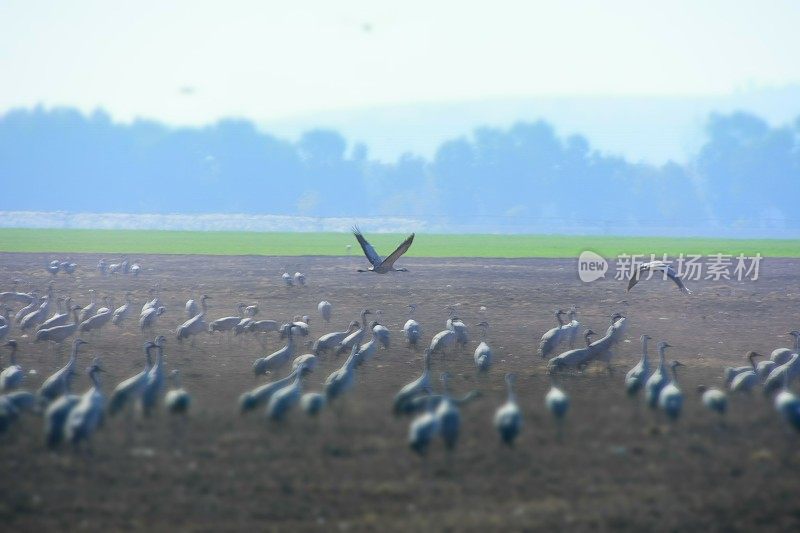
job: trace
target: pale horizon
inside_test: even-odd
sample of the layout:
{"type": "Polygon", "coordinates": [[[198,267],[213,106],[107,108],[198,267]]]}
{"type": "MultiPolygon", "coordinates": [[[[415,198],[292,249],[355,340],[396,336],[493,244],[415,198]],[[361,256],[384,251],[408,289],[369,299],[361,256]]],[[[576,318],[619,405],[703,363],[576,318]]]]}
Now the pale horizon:
{"type": "Polygon", "coordinates": [[[0,68],[14,80],[0,95],[0,112],[17,107],[74,107],[86,112],[100,107],[122,122],[144,117],[176,125],[201,125],[226,117],[245,117],[260,123],[313,113],[410,104],[447,103],[509,98],[599,96],[719,96],[761,88],[778,88],[800,84],[800,63],[792,56],[800,41],[795,29],[800,25],[800,8],[792,2],[753,3],[679,2],[656,8],[629,1],[599,3],[578,0],[557,5],[502,1],[475,7],[445,1],[432,6],[412,1],[399,8],[366,2],[304,2],[288,7],[269,2],[233,2],[222,7],[188,2],[111,5],[96,0],[71,3],[10,1],[0,8],[0,68]]]}

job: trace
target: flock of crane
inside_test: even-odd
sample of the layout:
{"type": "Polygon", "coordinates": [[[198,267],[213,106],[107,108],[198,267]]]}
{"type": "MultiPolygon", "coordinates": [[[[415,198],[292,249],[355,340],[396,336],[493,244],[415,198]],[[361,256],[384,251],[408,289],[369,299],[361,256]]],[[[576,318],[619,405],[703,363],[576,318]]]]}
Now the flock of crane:
{"type": "MultiPolygon", "coordinates": [[[[0,373],[0,433],[12,431],[17,420],[26,413],[39,413],[44,420],[46,446],[54,448],[65,442],[78,448],[89,445],[93,434],[102,427],[106,416],[149,417],[159,406],[176,415],[188,414],[192,396],[180,385],[178,369],[167,373],[163,357],[167,338],[162,335],[143,343],[143,369],[118,383],[106,400],[101,381],[102,361],[95,357],[86,371],[92,386],[82,394],[73,394],[71,384],[78,371],[78,355],[86,342],[80,336],[95,335],[109,325],[124,329],[134,312],[131,292],[125,294],[124,303],[116,308],[108,295],[100,302],[92,289],[84,306],[76,305],[70,296],[56,296],[53,280],[41,296],[37,291],[22,292],[16,285],[0,295],[0,340],[9,338],[4,346],[9,350],[9,363],[0,373]],[[15,329],[21,338],[62,346],[72,339],[72,351],[66,363],[46,378],[36,392],[23,389],[27,374],[17,358],[21,340],[10,339],[15,329]]],[[[267,419],[278,423],[297,407],[312,417],[345,398],[378,350],[391,347],[391,331],[382,322],[381,311],[366,309],[344,329],[324,334],[310,342],[311,317],[297,315],[289,321],[258,319],[259,306],[239,303],[236,314],[211,320],[208,315],[208,294],[185,302],[185,319],[171,331],[177,341],[195,343],[198,335],[220,333],[231,337],[248,333],[261,340],[272,332],[285,342],[279,349],[253,361],[252,370],[257,379],[268,374],[272,379],[240,394],[237,410],[243,414],[262,408],[267,419]],[[322,357],[330,358],[348,353],[341,365],[329,374],[320,390],[304,391],[304,379],[316,369],[322,357]],[[299,353],[302,346],[310,349],[309,353],[299,353]]],[[[451,306],[443,328],[423,347],[423,328],[415,317],[416,305],[409,304],[409,317],[401,329],[406,346],[413,351],[424,349],[422,374],[396,392],[392,408],[395,416],[410,416],[408,443],[413,451],[423,456],[438,437],[449,451],[457,446],[460,428],[460,408],[482,395],[475,389],[461,397],[452,396],[448,382],[452,376],[444,371],[436,381],[431,372],[436,355],[444,360],[456,351],[462,351],[470,344],[470,328],[451,306]]],[[[541,336],[537,356],[546,360],[551,383],[543,401],[556,422],[559,433],[570,406],[570,396],[561,384],[560,376],[567,372],[581,372],[595,362],[610,368],[614,352],[627,333],[628,318],[614,312],[603,336],[594,340],[595,332],[587,328],[582,335],[585,345],[574,347],[584,326],[578,321],[578,307],[555,312],[556,324],[541,336]]],[[[761,354],[748,352],[748,365],[724,369],[725,386],[732,393],[749,393],[761,385],[765,395],[774,395],[774,408],[789,425],[800,431],[800,398],[789,390],[790,381],[800,372],[800,332],[793,330],[794,347],[774,349],[769,358],[756,363],[761,354]]],[[[633,400],[643,392],[645,404],[675,422],[680,416],[685,398],[678,381],[679,361],[667,362],[666,352],[670,345],[664,341],[658,343],[658,362],[652,369],[647,348],[650,335],[641,335],[641,359],[625,375],[624,388],[633,400]]],[[[507,399],[496,409],[493,424],[502,442],[511,446],[521,431],[524,413],[515,395],[515,374],[506,374],[507,399]]],[[[156,284],[139,312],[138,327],[145,337],[166,311],[156,284]]],[[[473,354],[475,370],[480,376],[492,371],[493,352],[488,340],[490,324],[484,320],[472,326],[480,330],[480,340],[473,354]]],[[[394,262],[413,242],[412,234],[387,261],[378,256],[360,233],[356,235],[377,273],[395,272],[394,262]]],[[[720,388],[698,387],[703,405],[721,416],[727,411],[727,392],[720,388]]],[[[102,260],[96,269],[103,274],[133,272],[127,260],[111,265],[102,260]]],[[[329,324],[333,317],[333,304],[322,300],[316,308],[322,323],[329,324]]],[[[305,284],[305,274],[281,275],[286,285],[305,284]]],[[[679,277],[665,273],[686,294],[691,294],[679,277]]],[[[60,270],[65,262],[55,261],[46,266],[52,274],[56,264],[60,270]]],[[[635,275],[647,270],[661,268],[652,264],[635,275]]]]}

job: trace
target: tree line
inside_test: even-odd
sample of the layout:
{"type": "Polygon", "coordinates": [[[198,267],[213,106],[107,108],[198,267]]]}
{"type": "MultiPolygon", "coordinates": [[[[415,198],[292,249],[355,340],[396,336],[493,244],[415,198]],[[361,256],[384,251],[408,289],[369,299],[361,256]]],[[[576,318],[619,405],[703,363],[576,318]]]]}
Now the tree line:
{"type": "Polygon", "coordinates": [[[349,142],[337,131],[319,129],[306,132],[295,142],[265,133],[248,120],[228,119],[202,127],[173,127],[144,119],[127,124],[116,123],[102,110],[87,115],[69,108],[10,110],[0,117],[0,209],[85,212],[172,213],[245,213],[323,216],[405,216],[442,221],[471,228],[551,228],[554,233],[570,225],[680,226],[800,228],[796,207],[800,194],[800,120],[776,127],[748,113],[712,114],[707,118],[705,143],[686,163],[648,164],[597,151],[582,135],[559,136],[546,121],[520,122],[507,128],[484,127],[442,143],[430,159],[409,152],[390,162],[371,159],[367,145],[349,142]]]}

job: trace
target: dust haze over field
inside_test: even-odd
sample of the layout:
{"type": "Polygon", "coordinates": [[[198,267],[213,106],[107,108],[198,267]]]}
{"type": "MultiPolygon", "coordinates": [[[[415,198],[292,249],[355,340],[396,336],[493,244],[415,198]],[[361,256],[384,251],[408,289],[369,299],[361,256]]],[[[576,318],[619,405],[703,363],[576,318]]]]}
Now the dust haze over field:
{"type": "MultiPolygon", "coordinates": [[[[185,529],[402,530],[429,528],[466,530],[509,529],[723,530],[791,530],[800,524],[797,435],[790,435],[761,393],[733,397],[725,428],[700,404],[694,390],[699,383],[720,386],[723,365],[743,365],[746,350],[765,352],[788,343],[785,332],[794,328],[800,293],[793,288],[798,260],[766,259],[757,282],[696,282],[692,298],[680,294],[671,283],[651,280],[626,293],[622,283],[606,279],[583,285],[577,278],[574,261],[538,259],[403,259],[410,273],[382,276],[355,273],[363,258],[304,258],[145,256],[140,277],[101,276],[92,269],[99,256],[78,255],[76,276],[56,276],[56,292],[86,303],[89,287],[120,300],[129,289],[139,309],[156,281],[167,310],[152,334],[167,334],[166,369],[179,368],[196,404],[185,428],[175,427],[163,412],[149,420],[137,421],[130,433],[122,419],[109,418],[94,440],[94,454],[89,460],[67,451],[54,454],[43,449],[40,419],[28,416],[1,440],[0,515],[9,528],[20,530],[91,529],[185,529]],[[254,380],[250,364],[265,353],[251,337],[229,341],[201,334],[195,347],[177,342],[170,330],[184,319],[183,302],[204,293],[211,295],[209,318],[230,315],[238,302],[261,304],[261,318],[288,319],[295,314],[312,314],[311,337],[342,328],[365,307],[382,310],[381,321],[392,330],[392,345],[358,371],[354,391],[316,421],[295,410],[283,424],[266,423],[261,409],[241,418],[236,409],[237,395],[266,379],[254,380]],[[392,395],[421,372],[422,356],[405,348],[399,330],[413,301],[426,340],[445,327],[446,305],[457,305],[459,315],[470,325],[485,319],[491,324],[488,340],[496,356],[489,376],[477,377],[471,357],[479,335],[474,327],[468,349],[434,361],[433,372],[451,371],[454,394],[480,389],[484,397],[462,408],[462,434],[456,452],[449,459],[438,441],[425,461],[407,450],[408,419],[391,416],[392,395]],[[583,326],[602,331],[615,310],[627,314],[631,325],[609,375],[600,367],[560,379],[573,401],[561,443],[542,399],[550,383],[535,349],[542,332],[552,326],[552,310],[578,303],[583,326]],[[626,396],[621,379],[639,357],[641,332],[675,345],[667,355],[687,365],[679,380],[687,400],[682,418],[672,426],[642,405],[635,407],[626,396]],[[501,446],[490,419],[505,397],[504,372],[518,374],[517,390],[525,427],[513,450],[501,446]],[[286,288],[279,277],[282,272],[305,272],[309,286],[286,288]],[[316,304],[324,298],[334,304],[330,326],[315,317],[316,304]]],[[[93,354],[102,356],[105,367],[104,390],[142,368],[141,337],[132,320],[121,332],[110,326],[91,338],[79,366],[84,368],[93,354]]],[[[8,287],[14,278],[41,289],[51,277],[42,266],[51,256],[36,254],[0,255],[0,287],[8,287]]],[[[32,389],[65,359],[21,337],[19,363],[36,371],[25,384],[32,389]]],[[[305,391],[316,390],[342,359],[328,354],[305,382],[305,391]]],[[[282,344],[271,333],[266,354],[282,344]]],[[[84,390],[88,381],[81,375],[74,389],[84,390]]]]}

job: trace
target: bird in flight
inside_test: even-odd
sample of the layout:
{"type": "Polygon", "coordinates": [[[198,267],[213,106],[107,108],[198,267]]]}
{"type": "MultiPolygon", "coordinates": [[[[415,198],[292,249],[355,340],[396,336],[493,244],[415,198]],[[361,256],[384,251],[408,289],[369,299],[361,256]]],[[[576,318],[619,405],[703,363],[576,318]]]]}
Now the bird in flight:
{"type": "Polygon", "coordinates": [[[644,263],[635,268],[628,283],[627,291],[629,291],[639,282],[642,275],[652,271],[653,272],[657,271],[664,272],[669,279],[673,281],[684,294],[691,295],[692,293],[685,285],[682,279],[672,267],[663,261],[652,261],[647,263],[644,263]]]}
{"type": "Polygon", "coordinates": [[[393,271],[398,272],[407,272],[408,270],[404,268],[395,268],[394,264],[410,247],[413,241],[415,234],[413,233],[404,240],[390,255],[383,259],[378,255],[374,248],[364,237],[358,227],[353,227],[353,234],[358,241],[366,257],[372,265],[367,270],[359,269],[358,272],[372,272],[382,274],[393,271]]]}

